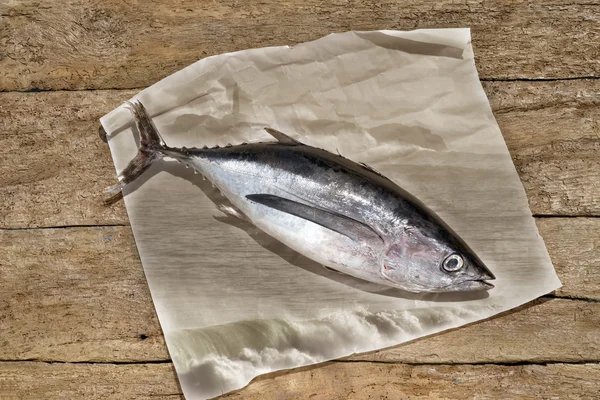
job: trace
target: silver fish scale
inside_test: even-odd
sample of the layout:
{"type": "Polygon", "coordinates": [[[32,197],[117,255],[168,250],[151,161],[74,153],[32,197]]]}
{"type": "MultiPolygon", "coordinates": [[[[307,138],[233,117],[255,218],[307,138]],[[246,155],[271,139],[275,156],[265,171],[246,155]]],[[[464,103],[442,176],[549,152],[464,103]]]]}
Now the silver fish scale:
{"type": "Polygon", "coordinates": [[[258,143],[226,148],[191,151],[190,157],[195,159],[194,165],[223,191],[231,191],[233,196],[243,196],[254,193],[267,193],[282,192],[286,196],[322,208],[334,211],[365,223],[373,228],[385,239],[392,239],[403,229],[407,216],[400,218],[397,213],[399,207],[406,207],[408,212],[415,212],[414,207],[406,201],[404,197],[394,192],[393,184],[387,179],[368,169],[346,159],[323,150],[307,146],[299,146],[276,143],[258,143]],[[248,182],[242,182],[244,188],[232,188],[231,181],[235,175],[247,177],[248,182]]]}

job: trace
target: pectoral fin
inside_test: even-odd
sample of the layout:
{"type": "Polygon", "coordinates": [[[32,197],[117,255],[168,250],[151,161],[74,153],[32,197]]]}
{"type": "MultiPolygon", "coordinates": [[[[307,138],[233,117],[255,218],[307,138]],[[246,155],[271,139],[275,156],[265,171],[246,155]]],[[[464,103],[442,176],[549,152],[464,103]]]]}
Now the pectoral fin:
{"type": "Polygon", "coordinates": [[[344,275],[344,273],[330,267],[323,265],[324,269],[326,269],[328,271],[344,275]]]}
{"type": "Polygon", "coordinates": [[[383,243],[383,240],[379,234],[369,226],[359,221],[336,212],[322,209],[270,194],[253,194],[245,196],[250,200],[268,207],[305,219],[348,237],[354,241],[363,242],[372,242],[383,243]]]}
{"type": "Polygon", "coordinates": [[[240,219],[249,222],[251,222],[249,218],[245,215],[237,208],[231,205],[221,204],[220,203],[217,207],[220,211],[226,214],[240,219]]]}

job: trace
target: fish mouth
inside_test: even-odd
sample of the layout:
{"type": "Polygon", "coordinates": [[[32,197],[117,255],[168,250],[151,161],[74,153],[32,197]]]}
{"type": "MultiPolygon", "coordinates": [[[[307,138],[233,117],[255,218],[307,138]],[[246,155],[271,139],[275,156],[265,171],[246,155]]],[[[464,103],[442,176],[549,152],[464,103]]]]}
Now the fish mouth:
{"type": "Polygon", "coordinates": [[[444,288],[445,290],[450,291],[480,291],[489,290],[495,287],[494,285],[481,279],[476,280],[469,280],[461,282],[456,284],[452,284],[444,288]]]}
{"type": "Polygon", "coordinates": [[[422,288],[416,291],[408,289],[396,283],[393,279],[382,272],[382,276],[392,283],[392,286],[411,292],[420,293],[433,293],[456,292],[466,292],[483,291],[490,290],[496,286],[484,280],[489,279],[496,279],[493,275],[490,277],[486,274],[478,279],[467,280],[462,282],[449,284],[449,285],[436,289],[426,288],[422,288]]]}

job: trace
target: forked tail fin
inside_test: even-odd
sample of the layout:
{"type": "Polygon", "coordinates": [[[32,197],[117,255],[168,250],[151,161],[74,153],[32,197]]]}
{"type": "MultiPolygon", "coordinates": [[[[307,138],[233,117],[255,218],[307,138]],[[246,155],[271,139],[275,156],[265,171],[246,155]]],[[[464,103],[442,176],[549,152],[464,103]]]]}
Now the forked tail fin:
{"type": "Polygon", "coordinates": [[[131,112],[140,135],[140,144],[137,155],[130,162],[118,175],[119,182],[116,184],[105,189],[105,193],[109,193],[114,194],[119,192],[128,184],[132,182],[136,179],[154,162],[164,157],[163,150],[168,148],[147,113],[142,103],[138,99],[131,102],[127,101],[125,105],[131,112]]]}

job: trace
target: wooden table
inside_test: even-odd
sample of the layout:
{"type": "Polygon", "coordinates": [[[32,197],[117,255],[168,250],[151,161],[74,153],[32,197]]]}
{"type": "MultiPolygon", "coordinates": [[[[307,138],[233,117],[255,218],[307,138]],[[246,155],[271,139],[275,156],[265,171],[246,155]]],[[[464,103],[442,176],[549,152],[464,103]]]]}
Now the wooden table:
{"type": "Polygon", "coordinates": [[[546,398],[600,398],[600,79],[600,6],[594,1],[469,1],[382,0],[222,1],[161,0],[152,1],[10,0],[0,4],[0,398],[170,399],[182,397],[153,307],[123,204],[104,207],[102,189],[116,181],[108,147],[98,139],[98,118],[143,88],[205,56],[252,47],[289,44],[315,39],[332,31],[471,26],[478,71],[529,198],[530,205],[564,287],[552,294],[496,318],[383,351],[318,365],[259,377],[246,388],[222,398],[259,399],[546,398]]]}

